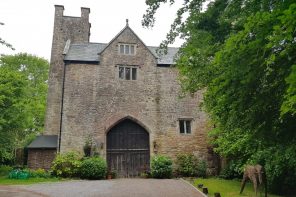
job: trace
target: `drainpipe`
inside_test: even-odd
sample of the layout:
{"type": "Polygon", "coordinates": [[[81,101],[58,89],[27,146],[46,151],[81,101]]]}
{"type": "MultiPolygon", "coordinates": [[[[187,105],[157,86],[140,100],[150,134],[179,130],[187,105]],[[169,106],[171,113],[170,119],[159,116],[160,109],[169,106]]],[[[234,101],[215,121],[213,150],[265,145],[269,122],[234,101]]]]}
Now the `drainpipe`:
{"type": "Polygon", "coordinates": [[[59,136],[59,141],[58,152],[60,152],[61,146],[61,139],[62,129],[63,115],[63,111],[64,95],[65,82],[66,68],[66,62],[64,62],[63,71],[62,89],[61,107],[60,120],[59,136]]]}
{"type": "MultiPolygon", "coordinates": [[[[62,62],[64,62],[63,68],[63,72],[62,87],[61,107],[60,120],[59,137],[58,141],[59,143],[58,148],[58,152],[60,152],[61,144],[62,125],[63,121],[63,110],[64,96],[65,80],[66,72],[66,68],[67,62],[65,61],[62,62]]],[[[67,54],[68,53],[71,42],[71,41],[72,40],[68,39],[65,44],[65,46],[62,54],[63,56],[63,60],[65,59],[65,57],[67,54]]]]}

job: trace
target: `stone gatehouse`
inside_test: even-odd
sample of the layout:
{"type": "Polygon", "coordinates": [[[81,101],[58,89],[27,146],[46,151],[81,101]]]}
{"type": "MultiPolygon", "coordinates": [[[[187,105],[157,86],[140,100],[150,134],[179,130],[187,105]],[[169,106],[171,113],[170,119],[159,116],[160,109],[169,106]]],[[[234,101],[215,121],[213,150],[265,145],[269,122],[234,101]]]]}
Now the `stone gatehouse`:
{"type": "MultiPolygon", "coordinates": [[[[81,7],[81,17],[63,16],[64,6],[55,5],[55,12],[54,29],[52,46],[46,119],[44,135],[37,138],[29,149],[29,158],[40,158],[43,162],[42,155],[42,150],[48,158],[48,147],[41,141],[47,138],[57,139],[48,146],[57,148],[51,153],[64,152],[75,150],[83,153],[85,145],[91,142],[92,148],[92,154],[97,154],[107,159],[108,167],[116,170],[120,176],[136,176],[142,171],[149,167],[150,157],[156,154],[165,154],[174,158],[180,153],[193,153],[203,159],[207,160],[209,168],[215,168],[212,152],[207,143],[207,115],[198,107],[202,99],[202,92],[189,96],[181,97],[181,89],[177,79],[178,72],[174,65],[174,57],[179,48],[168,48],[168,55],[159,57],[156,52],[157,47],[147,46],[143,42],[129,26],[128,21],[121,31],[108,43],[93,43],[89,42],[91,24],[89,22],[90,9],[81,7]]],[[[29,161],[29,166],[39,167],[35,160],[29,161]]],[[[49,168],[50,162],[42,163],[41,167],[49,168]]]]}

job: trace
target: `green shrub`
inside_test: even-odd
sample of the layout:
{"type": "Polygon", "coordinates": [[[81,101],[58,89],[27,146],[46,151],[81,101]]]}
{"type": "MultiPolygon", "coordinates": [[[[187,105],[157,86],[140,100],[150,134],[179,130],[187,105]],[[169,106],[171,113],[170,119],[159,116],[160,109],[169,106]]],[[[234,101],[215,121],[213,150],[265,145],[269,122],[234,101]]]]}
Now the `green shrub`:
{"type": "Polygon", "coordinates": [[[12,171],[13,168],[10,166],[5,165],[1,165],[0,168],[0,176],[8,176],[9,172],[12,171]]]}
{"type": "Polygon", "coordinates": [[[80,168],[80,177],[86,179],[103,179],[106,177],[107,169],[107,165],[105,160],[99,157],[93,157],[91,158],[86,158],[86,159],[82,161],[80,168]]]}
{"type": "Polygon", "coordinates": [[[169,157],[161,155],[157,155],[153,157],[151,161],[151,173],[152,177],[157,178],[171,178],[172,174],[172,161],[169,157]]]}
{"type": "Polygon", "coordinates": [[[205,160],[201,160],[198,162],[197,169],[197,175],[198,177],[202,177],[205,178],[207,174],[207,164],[205,160]]]}
{"type": "Polygon", "coordinates": [[[30,169],[29,171],[30,177],[37,178],[49,178],[51,177],[50,173],[43,169],[39,168],[40,169],[34,170],[30,169]]]}
{"type": "Polygon", "coordinates": [[[81,156],[76,152],[68,152],[64,154],[58,154],[53,162],[53,164],[51,168],[52,170],[53,175],[61,177],[74,177],[78,176],[78,172],[81,165],[81,156]]]}
{"type": "MultiPolygon", "coordinates": [[[[276,149],[273,148],[268,150],[267,148],[265,154],[261,156],[265,161],[261,163],[264,166],[268,182],[268,189],[272,192],[276,194],[280,194],[284,196],[295,196],[296,192],[296,147],[294,144],[294,148],[286,149],[283,147],[279,147],[276,149]]],[[[260,163],[260,161],[256,162],[260,163]]]]}
{"type": "Polygon", "coordinates": [[[182,176],[187,177],[197,176],[198,168],[198,162],[199,162],[197,158],[192,154],[179,154],[177,157],[176,163],[177,167],[176,170],[178,175],[182,176]]]}
{"type": "Polygon", "coordinates": [[[204,160],[200,160],[195,156],[192,154],[181,154],[177,156],[177,158],[176,162],[177,166],[176,170],[178,175],[188,177],[196,176],[201,177],[206,177],[207,164],[206,163],[204,160]]]}
{"type": "Polygon", "coordinates": [[[226,166],[220,173],[219,177],[225,179],[232,179],[237,178],[241,179],[243,175],[242,174],[241,170],[241,166],[239,162],[235,163],[234,161],[230,161],[226,166]]]}
{"type": "Polygon", "coordinates": [[[8,178],[13,179],[28,179],[30,176],[29,171],[27,169],[21,170],[23,169],[12,169],[14,170],[10,171],[8,178]]]}

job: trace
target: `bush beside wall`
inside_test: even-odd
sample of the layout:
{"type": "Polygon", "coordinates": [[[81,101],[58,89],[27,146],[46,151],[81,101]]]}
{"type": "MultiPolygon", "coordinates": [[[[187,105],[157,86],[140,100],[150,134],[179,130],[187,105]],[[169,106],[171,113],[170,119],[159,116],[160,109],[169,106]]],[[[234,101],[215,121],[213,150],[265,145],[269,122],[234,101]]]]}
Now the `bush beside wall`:
{"type": "Polygon", "coordinates": [[[106,177],[107,169],[107,164],[105,160],[99,157],[93,157],[91,158],[86,158],[86,159],[82,161],[79,172],[81,178],[88,179],[103,179],[106,177]]]}
{"type": "Polygon", "coordinates": [[[153,178],[161,178],[159,179],[166,178],[171,178],[172,176],[172,161],[169,157],[161,155],[157,155],[153,157],[152,156],[151,165],[151,174],[153,178]]]}
{"type": "Polygon", "coordinates": [[[205,161],[197,158],[197,157],[192,154],[180,154],[177,156],[176,163],[176,172],[178,176],[189,177],[195,177],[193,176],[202,177],[206,177],[206,175],[207,165],[205,161]]]}
{"type": "Polygon", "coordinates": [[[69,152],[62,154],[58,154],[54,160],[51,167],[53,175],[60,177],[77,177],[78,175],[79,169],[81,165],[81,155],[75,152],[69,152]]]}

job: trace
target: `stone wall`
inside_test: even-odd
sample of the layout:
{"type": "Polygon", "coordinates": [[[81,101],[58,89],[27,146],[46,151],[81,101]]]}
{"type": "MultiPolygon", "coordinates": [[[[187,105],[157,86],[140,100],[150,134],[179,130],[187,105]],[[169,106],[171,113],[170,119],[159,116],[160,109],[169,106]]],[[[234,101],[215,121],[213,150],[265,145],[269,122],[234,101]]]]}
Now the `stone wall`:
{"type": "Polygon", "coordinates": [[[82,8],[82,17],[63,17],[63,7],[57,6],[56,11],[51,64],[45,134],[59,134],[61,109],[62,81],[65,74],[61,143],[61,152],[76,150],[82,152],[87,139],[91,138],[97,147],[97,151],[106,158],[106,134],[117,122],[125,118],[129,118],[137,122],[149,132],[150,140],[150,155],[157,154],[165,154],[175,158],[178,153],[192,153],[210,163],[210,167],[215,167],[212,150],[207,143],[207,134],[208,128],[206,115],[199,107],[202,101],[202,90],[190,96],[181,97],[181,89],[177,79],[179,74],[175,67],[157,67],[157,60],[144,44],[128,26],[116,37],[100,55],[100,64],[86,63],[73,63],[66,62],[64,73],[63,48],[68,38],[73,43],[88,42],[89,30],[88,16],[89,10],[82,8]],[[137,80],[124,80],[118,78],[118,65],[135,65],[137,69],[137,80]],[[118,50],[120,43],[136,44],[136,55],[121,55],[118,50]],[[179,119],[192,119],[191,134],[179,134],[179,119]]]}
{"type": "Polygon", "coordinates": [[[91,64],[66,64],[65,85],[64,108],[61,149],[62,153],[74,149],[82,152],[83,147],[87,138],[91,136],[96,143],[101,147],[99,151],[101,155],[105,156],[106,152],[106,132],[117,122],[125,117],[129,117],[142,123],[150,134],[150,145],[151,155],[156,153],[165,154],[175,158],[178,153],[192,153],[205,160],[209,159],[207,137],[207,116],[199,107],[202,100],[202,91],[190,96],[181,97],[181,89],[177,79],[178,72],[176,68],[172,67],[157,67],[155,58],[145,46],[133,33],[129,28],[126,28],[105,50],[101,55],[101,61],[99,65],[91,64]],[[118,64],[137,65],[138,71],[137,80],[123,80],[118,77],[118,64]],[[128,55],[120,55],[118,52],[118,43],[137,43],[136,55],[132,56],[128,55]],[[188,119],[192,119],[192,134],[179,134],[179,119],[188,119]]]}
{"type": "Polygon", "coordinates": [[[71,17],[63,15],[64,7],[57,5],[55,7],[55,14],[53,34],[52,48],[51,55],[49,77],[49,82],[47,102],[47,106],[45,126],[45,134],[50,135],[57,135],[60,129],[61,100],[62,92],[63,73],[64,63],[63,59],[64,57],[63,53],[67,40],[69,40],[73,43],[85,43],[89,42],[90,29],[89,16],[90,10],[87,8],[81,8],[81,17],[71,17]]]}

